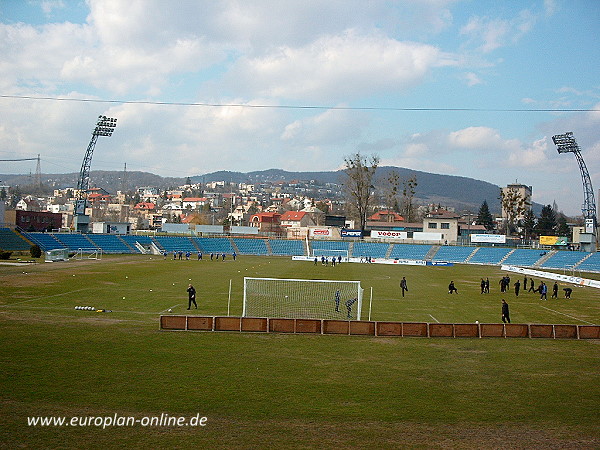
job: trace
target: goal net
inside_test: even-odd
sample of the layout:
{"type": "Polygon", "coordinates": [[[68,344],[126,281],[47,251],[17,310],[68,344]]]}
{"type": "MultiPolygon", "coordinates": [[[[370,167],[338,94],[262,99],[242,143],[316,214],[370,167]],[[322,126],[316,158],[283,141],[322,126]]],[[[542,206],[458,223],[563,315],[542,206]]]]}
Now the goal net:
{"type": "Polygon", "coordinates": [[[359,281],[345,281],[294,279],[256,278],[244,277],[243,317],[305,318],[351,320],[360,320],[361,314],[363,291],[359,281]]]}

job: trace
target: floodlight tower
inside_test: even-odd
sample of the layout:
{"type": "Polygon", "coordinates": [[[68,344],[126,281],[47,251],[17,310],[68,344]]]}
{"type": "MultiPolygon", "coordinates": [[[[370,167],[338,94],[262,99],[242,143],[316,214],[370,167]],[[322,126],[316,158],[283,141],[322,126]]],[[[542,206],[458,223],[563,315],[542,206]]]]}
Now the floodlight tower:
{"type": "Polygon", "coordinates": [[[581,154],[580,149],[571,131],[561,135],[556,135],[552,138],[559,154],[566,153],[574,153],[579,165],[581,175],[583,184],[584,198],[584,202],[582,206],[582,211],[585,222],[585,233],[579,238],[582,238],[581,244],[593,244],[591,245],[584,245],[591,251],[596,251],[596,242],[595,238],[597,222],[595,197],[590,177],[585,163],[581,154]]]}
{"type": "Polygon", "coordinates": [[[117,120],[116,118],[110,118],[101,114],[92,133],[92,137],[86,151],[80,171],[77,187],[77,194],[74,215],[74,227],[77,231],[84,232],[88,232],[89,220],[89,216],[85,215],[89,185],[90,171],[91,162],[94,149],[99,136],[103,136],[110,137],[115,129],[117,120]]]}

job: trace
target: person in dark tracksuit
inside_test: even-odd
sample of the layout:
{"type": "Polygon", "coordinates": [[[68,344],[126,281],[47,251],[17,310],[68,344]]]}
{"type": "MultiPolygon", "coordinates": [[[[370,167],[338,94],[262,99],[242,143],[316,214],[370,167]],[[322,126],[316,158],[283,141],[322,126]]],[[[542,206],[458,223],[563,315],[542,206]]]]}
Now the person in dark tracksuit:
{"type": "Polygon", "coordinates": [[[504,323],[508,323],[510,324],[509,310],[509,306],[503,298],[502,300],[502,322],[504,323]]]}
{"type": "Polygon", "coordinates": [[[405,277],[403,277],[400,283],[400,285],[402,292],[402,297],[406,296],[405,295],[405,291],[408,291],[407,282],[405,277]]]}
{"type": "Polygon", "coordinates": [[[190,310],[191,308],[192,302],[197,310],[196,295],[196,291],[192,284],[189,284],[188,288],[187,289],[189,299],[188,302],[188,308],[186,309],[190,310]]]}

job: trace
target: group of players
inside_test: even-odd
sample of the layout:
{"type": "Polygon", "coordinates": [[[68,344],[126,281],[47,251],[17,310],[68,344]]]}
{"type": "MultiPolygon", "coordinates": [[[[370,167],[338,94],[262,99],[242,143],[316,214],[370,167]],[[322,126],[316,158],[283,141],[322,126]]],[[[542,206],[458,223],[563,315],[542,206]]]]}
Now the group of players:
{"type": "MultiPolygon", "coordinates": [[[[525,275],[523,282],[523,292],[529,292],[540,293],[540,300],[547,300],[548,287],[544,281],[540,281],[539,285],[535,287],[535,280],[529,278],[525,275]]],[[[505,293],[509,291],[510,287],[510,277],[507,275],[502,277],[499,283],[500,285],[500,292],[505,293]]],[[[481,294],[489,293],[489,279],[482,279],[480,284],[481,288],[481,294]]],[[[513,285],[515,296],[518,297],[521,290],[521,282],[517,279],[513,285]]],[[[559,287],[557,282],[555,281],[552,287],[552,293],[551,298],[558,298],[558,293],[559,287]]],[[[568,287],[563,288],[564,294],[566,299],[571,299],[572,289],[573,288],[568,287]]]]}
{"type": "MultiPolygon", "coordinates": [[[[183,260],[185,256],[185,260],[191,260],[192,251],[172,251],[172,260],[183,260]]],[[[226,253],[218,253],[210,252],[210,261],[216,260],[220,260],[224,261],[226,258],[226,253]]],[[[197,260],[203,260],[203,254],[201,251],[197,251],[197,260]]],[[[163,250],[163,257],[165,260],[168,258],[169,252],[163,250]]],[[[237,257],[236,251],[231,254],[234,261],[237,257]]]]}

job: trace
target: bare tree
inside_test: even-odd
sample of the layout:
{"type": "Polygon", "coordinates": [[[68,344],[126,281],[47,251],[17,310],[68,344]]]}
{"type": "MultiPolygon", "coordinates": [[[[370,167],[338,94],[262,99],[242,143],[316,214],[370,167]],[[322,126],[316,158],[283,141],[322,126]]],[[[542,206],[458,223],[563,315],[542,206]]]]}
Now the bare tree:
{"type": "Polygon", "coordinates": [[[392,212],[398,212],[398,199],[397,197],[399,192],[400,178],[398,172],[394,170],[388,174],[388,175],[384,189],[385,197],[385,202],[387,207],[388,221],[391,222],[395,219],[391,213],[392,212]]]}
{"type": "Polygon", "coordinates": [[[367,217],[374,193],[374,178],[377,167],[379,163],[379,157],[375,155],[368,157],[364,157],[359,152],[344,159],[345,165],[344,171],[346,178],[343,183],[344,190],[348,198],[348,204],[350,211],[358,218],[361,231],[365,231],[367,217]]]}
{"type": "Polygon", "coordinates": [[[518,220],[525,217],[524,216],[526,212],[530,207],[530,201],[520,193],[518,189],[513,188],[500,189],[500,197],[503,214],[506,219],[506,234],[510,235],[515,228],[518,220]]]}
{"type": "Polygon", "coordinates": [[[416,175],[414,175],[409,178],[403,181],[403,192],[402,190],[403,204],[402,210],[401,212],[406,222],[413,222],[415,218],[415,213],[414,208],[413,201],[416,191],[417,183],[418,185],[416,175]]]}

